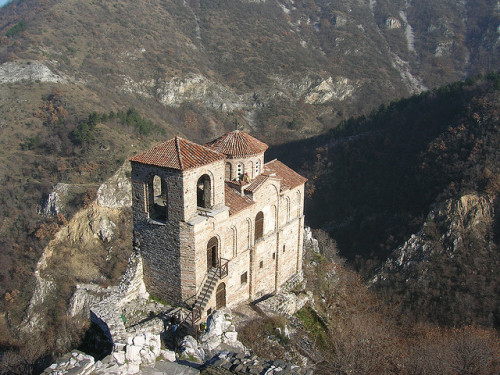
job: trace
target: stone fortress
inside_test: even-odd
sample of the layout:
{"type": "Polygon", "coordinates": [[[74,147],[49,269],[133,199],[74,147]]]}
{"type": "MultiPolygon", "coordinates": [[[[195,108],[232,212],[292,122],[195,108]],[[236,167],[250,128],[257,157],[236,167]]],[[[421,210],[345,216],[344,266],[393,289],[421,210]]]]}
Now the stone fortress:
{"type": "Polygon", "coordinates": [[[176,137],[131,158],[132,202],[135,247],[140,249],[143,261],[144,282],[149,293],[174,305],[188,307],[191,312],[190,320],[192,324],[205,319],[212,311],[248,300],[253,300],[277,292],[283,284],[293,277],[301,277],[304,221],[304,185],[307,180],[276,159],[264,164],[264,155],[268,145],[241,131],[232,131],[204,145],[196,144],[180,137],[176,137]]]}

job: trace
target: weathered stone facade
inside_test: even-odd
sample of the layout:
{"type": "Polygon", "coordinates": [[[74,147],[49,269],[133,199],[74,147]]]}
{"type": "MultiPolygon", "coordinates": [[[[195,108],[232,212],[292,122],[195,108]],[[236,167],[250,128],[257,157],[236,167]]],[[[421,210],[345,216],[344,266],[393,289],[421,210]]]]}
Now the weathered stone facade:
{"type": "MultiPolygon", "coordinates": [[[[233,146],[242,152],[232,154],[231,149],[197,145],[178,137],[132,158],[132,203],[134,222],[134,236],[144,261],[144,279],[148,292],[171,303],[192,306],[198,305],[204,317],[214,309],[274,293],[291,277],[300,272],[302,267],[302,236],[304,224],[303,205],[305,179],[277,160],[263,165],[265,144],[243,133],[243,142],[239,137],[233,146]],[[242,165],[243,172],[248,172],[249,181],[237,175],[238,165],[242,165]],[[244,154],[245,150],[251,150],[252,154],[244,154]],[[206,157],[192,158],[193,154],[206,157]],[[160,179],[155,186],[154,178],[160,179]]],[[[221,138],[235,135],[241,137],[241,133],[231,132],[221,138]]]]}

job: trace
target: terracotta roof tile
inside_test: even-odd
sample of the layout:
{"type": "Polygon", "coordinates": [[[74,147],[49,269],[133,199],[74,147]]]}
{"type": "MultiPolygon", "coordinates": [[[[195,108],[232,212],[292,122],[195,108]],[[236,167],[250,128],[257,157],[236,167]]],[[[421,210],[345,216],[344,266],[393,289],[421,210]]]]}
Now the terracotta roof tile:
{"type": "Polygon", "coordinates": [[[209,147],[228,156],[234,157],[254,155],[265,151],[268,147],[268,145],[264,143],[244,132],[238,131],[232,131],[212,141],[205,144],[205,146],[209,147]]]}
{"type": "Polygon", "coordinates": [[[223,154],[179,137],[175,137],[159,145],[144,151],[128,159],[133,162],[137,162],[145,164],[181,170],[186,170],[208,164],[226,158],[223,154]]]}
{"type": "Polygon", "coordinates": [[[247,187],[245,187],[245,191],[253,193],[254,192],[260,188],[264,183],[266,181],[269,179],[269,176],[261,174],[254,179],[253,179],[247,187]]]}
{"type": "Polygon", "coordinates": [[[250,206],[254,203],[252,199],[246,196],[241,196],[237,191],[232,188],[227,184],[225,184],[225,204],[229,209],[229,214],[232,215],[243,210],[250,206]]]}
{"type": "Polygon", "coordinates": [[[306,182],[307,178],[303,177],[281,162],[276,159],[270,162],[269,162],[264,165],[264,174],[270,176],[274,173],[277,177],[281,179],[281,191],[294,188],[306,182]]]}

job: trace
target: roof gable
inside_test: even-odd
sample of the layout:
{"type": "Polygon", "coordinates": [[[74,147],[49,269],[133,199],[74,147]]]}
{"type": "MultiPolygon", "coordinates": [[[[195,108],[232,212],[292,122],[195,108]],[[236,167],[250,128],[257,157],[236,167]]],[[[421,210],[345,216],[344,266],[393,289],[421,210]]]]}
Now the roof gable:
{"type": "Polygon", "coordinates": [[[151,165],[179,170],[186,170],[208,164],[226,158],[223,154],[211,149],[179,137],[175,137],[159,145],[144,151],[130,158],[129,161],[151,165]]]}
{"type": "Polygon", "coordinates": [[[264,152],[268,147],[268,145],[264,143],[244,132],[238,131],[234,131],[225,134],[222,136],[212,141],[205,144],[205,146],[231,157],[240,156],[246,156],[258,154],[264,152]]]}
{"type": "Polygon", "coordinates": [[[281,179],[281,191],[292,189],[296,187],[305,183],[308,180],[281,162],[276,159],[270,162],[269,162],[264,165],[264,174],[271,176],[275,174],[277,178],[281,179]]]}

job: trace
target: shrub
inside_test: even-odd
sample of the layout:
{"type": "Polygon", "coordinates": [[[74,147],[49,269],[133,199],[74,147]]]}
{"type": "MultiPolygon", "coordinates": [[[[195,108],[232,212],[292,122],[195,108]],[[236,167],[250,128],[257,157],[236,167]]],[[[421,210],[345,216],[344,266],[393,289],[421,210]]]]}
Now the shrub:
{"type": "Polygon", "coordinates": [[[21,21],[12,27],[8,29],[6,33],[5,32],[5,36],[9,37],[13,37],[18,34],[26,30],[27,26],[26,22],[23,20],[21,21]]]}

